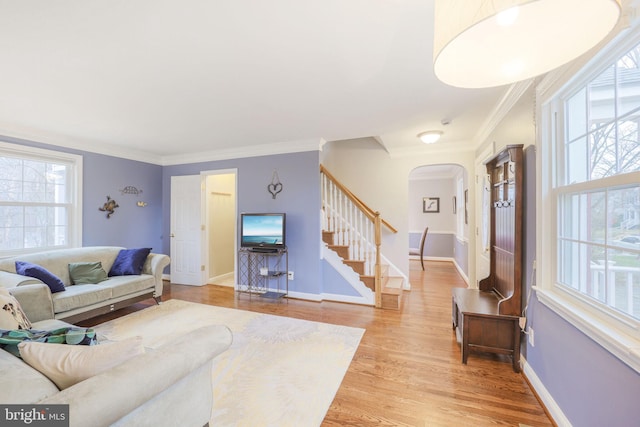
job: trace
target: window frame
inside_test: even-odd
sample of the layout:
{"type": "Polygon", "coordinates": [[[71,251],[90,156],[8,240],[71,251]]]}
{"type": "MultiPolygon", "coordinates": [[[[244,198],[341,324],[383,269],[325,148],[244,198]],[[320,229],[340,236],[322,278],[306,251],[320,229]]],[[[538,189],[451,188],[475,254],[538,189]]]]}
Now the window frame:
{"type": "MultiPolygon", "coordinates": [[[[564,172],[564,143],[557,143],[564,140],[564,102],[607,68],[621,56],[640,43],[640,29],[621,32],[604,48],[590,59],[582,63],[580,69],[572,68],[573,76],[565,80],[555,92],[544,93],[544,87],[537,90],[537,125],[538,163],[537,207],[540,226],[537,232],[538,283],[534,287],[539,301],[599,344],[636,371],[640,373],[640,323],[612,309],[603,309],[600,304],[581,294],[558,283],[558,237],[560,216],[558,210],[558,203],[562,195],[580,191],[620,186],[640,182],[640,171],[578,183],[556,186],[564,172]]],[[[553,83],[546,86],[551,88],[553,83]]]]}
{"type": "MultiPolygon", "coordinates": [[[[67,238],[67,244],[53,247],[49,246],[45,247],[4,250],[0,249],[0,257],[10,256],[31,253],[40,252],[44,250],[54,250],[78,247],[82,246],[82,238],[83,206],[82,198],[83,190],[83,157],[80,155],[23,145],[0,140],[0,156],[16,156],[30,160],[46,162],[58,162],[70,165],[69,170],[69,192],[67,238]]],[[[57,203],[42,203],[42,205],[60,205],[57,203]]]]}

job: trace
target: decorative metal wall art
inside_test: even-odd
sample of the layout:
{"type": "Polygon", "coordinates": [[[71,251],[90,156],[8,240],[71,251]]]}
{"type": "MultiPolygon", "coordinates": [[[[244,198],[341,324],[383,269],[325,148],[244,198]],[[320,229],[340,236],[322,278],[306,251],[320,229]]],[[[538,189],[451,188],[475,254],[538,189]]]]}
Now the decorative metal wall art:
{"type": "Polygon", "coordinates": [[[103,206],[98,208],[100,211],[107,212],[106,216],[108,220],[115,212],[115,209],[119,207],[119,206],[116,201],[109,196],[107,196],[107,202],[104,203],[103,206]]]}
{"type": "MultiPolygon", "coordinates": [[[[138,196],[143,193],[143,190],[138,188],[134,186],[127,186],[119,191],[122,193],[120,194],[125,195],[133,195],[138,196]]],[[[147,202],[139,201],[135,204],[139,207],[143,207],[147,206],[147,202]]]]}
{"type": "Polygon", "coordinates": [[[138,196],[138,195],[142,194],[143,190],[141,189],[139,189],[134,186],[126,186],[126,187],[120,190],[121,194],[129,194],[138,196]]]}
{"type": "Polygon", "coordinates": [[[277,171],[274,170],[271,183],[268,186],[268,191],[272,196],[273,199],[276,199],[276,195],[281,192],[283,188],[283,184],[280,182],[279,177],[277,171]]]}

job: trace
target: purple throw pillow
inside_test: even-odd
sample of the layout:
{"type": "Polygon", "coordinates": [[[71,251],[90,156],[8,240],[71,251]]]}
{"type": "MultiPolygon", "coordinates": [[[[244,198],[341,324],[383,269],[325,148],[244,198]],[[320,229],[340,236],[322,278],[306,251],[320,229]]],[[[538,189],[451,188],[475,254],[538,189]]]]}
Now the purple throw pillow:
{"type": "Polygon", "coordinates": [[[118,254],[107,276],[137,275],[141,274],[145,261],[151,250],[151,248],[140,248],[136,249],[122,249],[118,254]]]}
{"type": "Polygon", "coordinates": [[[65,291],[65,286],[61,279],[41,266],[27,262],[21,261],[16,261],[15,264],[16,272],[21,275],[35,278],[40,280],[46,284],[50,289],[52,294],[53,293],[65,291]]]}

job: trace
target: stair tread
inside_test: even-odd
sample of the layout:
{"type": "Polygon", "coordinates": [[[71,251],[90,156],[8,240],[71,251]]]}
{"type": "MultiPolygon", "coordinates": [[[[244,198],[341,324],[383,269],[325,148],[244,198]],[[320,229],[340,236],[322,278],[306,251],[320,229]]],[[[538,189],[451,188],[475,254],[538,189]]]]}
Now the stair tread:
{"type": "Polygon", "coordinates": [[[393,287],[384,287],[382,290],[383,295],[384,294],[395,295],[401,295],[402,291],[402,289],[393,287]]]}
{"type": "Polygon", "coordinates": [[[387,278],[387,282],[386,287],[391,288],[396,288],[401,289],[403,284],[403,278],[398,276],[390,276],[387,278]]]}

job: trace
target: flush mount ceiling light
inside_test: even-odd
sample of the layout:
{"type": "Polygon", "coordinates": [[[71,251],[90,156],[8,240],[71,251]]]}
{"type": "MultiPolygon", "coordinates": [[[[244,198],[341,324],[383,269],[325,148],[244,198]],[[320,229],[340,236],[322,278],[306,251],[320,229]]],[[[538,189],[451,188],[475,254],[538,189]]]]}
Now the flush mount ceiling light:
{"type": "Polygon", "coordinates": [[[621,14],[620,0],[435,0],[434,51],[434,70],[437,77],[443,82],[456,87],[469,88],[493,87],[523,80],[545,73],[576,58],[600,42],[615,26],[621,14]]]}
{"type": "Polygon", "coordinates": [[[425,144],[429,144],[437,142],[439,140],[443,133],[442,131],[432,130],[430,131],[426,131],[421,133],[416,136],[421,139],[425,144]]]}

